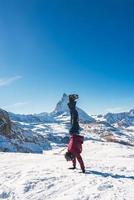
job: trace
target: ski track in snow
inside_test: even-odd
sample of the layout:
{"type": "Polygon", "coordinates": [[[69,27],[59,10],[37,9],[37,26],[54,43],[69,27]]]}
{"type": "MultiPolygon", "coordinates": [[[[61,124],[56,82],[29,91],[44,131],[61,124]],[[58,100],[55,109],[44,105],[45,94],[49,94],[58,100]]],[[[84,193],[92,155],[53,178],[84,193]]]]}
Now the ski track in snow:
{"type": "Polygon", "coordinates": [[[125,146],[119,144],[91,141],[86,141],[83,146],[83,153],[82,155],[84,159],[86,167],[86,174],[82,174],[79,166],[77,162],[77,170],[70,170],[67,168],[71,166],[70,162],[67,163],[64,158],[64,151],[59,155],[53,154],[60,151],[61,148],[50,151],[45,151],[43,155],[33,154],[9,153],[0,153],[0,199],[5,200],[52,200],[122,200],[133,200],[134,198],[134,148],[125,146]]]}

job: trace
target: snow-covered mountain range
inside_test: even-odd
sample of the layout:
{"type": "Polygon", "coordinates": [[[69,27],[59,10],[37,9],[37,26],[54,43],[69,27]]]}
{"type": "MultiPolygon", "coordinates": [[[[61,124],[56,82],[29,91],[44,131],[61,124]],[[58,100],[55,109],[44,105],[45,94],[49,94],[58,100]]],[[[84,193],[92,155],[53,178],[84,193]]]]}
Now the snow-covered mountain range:
{"type": "Polygon", "coordinates": [[[42,153],[43,151],[44,150],[51,149],[51,147],[50,143],[45,136],[41,135],[43,134],[36,133],[30,129],[30,123],[29,126],[29,130],[26,130],[22,125],[23,123],[21,124],[17,122],[13,122],[11,121],[7,112],[1,109],[0,110],[0,151],[9,152],[25,152],[38,153],[42,153]]]}
{"type": "Polygon", "coordinates": [[[105,120],[111,124],[119,123],[117,124],[122,125],[123,125],[127,127],[127,126],[134,125],[134,109],[130,110],[129,112],[115,113],[109,113],[104,116],[104,118],[107,119],[105,120]]]}
{"type": "MultiPolygon", "coordinates": [[[[53,112],[49,113],[43,112],[39,114],[25,115],[19,114],[9,113],[9,117],[7,112],[2,110],[3,115],[1,117],[5,115],[5,113],[8,122],[10,117],[10,123],[11,129],[10,134],[3,134],[3,131],[0,130],[0,150],[3,151],[36,152],[40,153],[44,150],[53,148],[55,146],[59,146],[63,145],[67,142],[69,137],[70,119],[70,115],[69,110],[67,105],[68,101],[68,96],[64,93],[62,98],[57,104],[53,112]]],[[[85,138],[93,138],[102,139],[106,141],[111,141],[118,142],[123,144],[134,145],[134,110],[130,110],[129,112],[119,113],[109,113],[105,115],[100,115],[95,117],[89,116],[86,112],[79,108],[77,108],[79,115],[81,129],[81,133],[85,135],[85,138]]],[[[4,122],[2,117],[0,121],[0,125],[2,128],[4,122]]]]}
{"type": "MultiPolygon", "coordinates": [[[[64,93],[61,99],[57,104],[54,110],[50,113],[44,112],[37,114],[31,114],[25,115],[19,114],[9,113],[10,119],[13,121],[29,123],[55,123],[67,121],[69,122],[70,118],[70,115],[69,110],[67,105],[68,101],[68,96],[65,94],[64,93]]],[[[128,112],[116,113],[108,113],[105,115],[98,115],[97,117],[91,116],[90,116],[84,111],[80,108],[77,107],[77,108],[79,115],[80,122],[85,123],[92,123],[99,120],[100,121],[105,121],[109,123],[109,124],[113,124],[118,123],[118,124],[123,126],[123,125],[127,127],[127,126],[134,125],[134,109],[132,109],[128,112]]]]}
{"type": "MultiPolygon", "coordinates": [[[[10,116],[11,120],[16,121],[24,122],[29,123],[48,122],[60,122],[65,120],[65,119],[69,121],[70,115],[69,110],[67,105],[68,101],[68,96],[65,94],[64,93],[62,99],[58,102],[55,109],[50,113],[45,112],[38,114],[26,115],[22,115],[18,114],[10,113],[10,116]]],[[[77,108],[79,114],[79,118],[81,122],[91,122],[95,121],[94,118],[93,118],[86,113],[86,112],[79,108],[77,108]]]]}
{"type": "MultiPolygon", "coordinates": [[[[54,144],[61,145],[62,145],[68,141],[68,132],[70,119],[70,115],[69,110],[67,105],[68,101],[68,97],[65,93],[62,98],[58,103],[54,111],[50,113],[42,112],[44,113],[36,114],[23,115],[21,114],[7,113],[6,111],[2,110],[1,109],[0,130],[0,150],[2,151],[19,152],[23,152],[42,153],[43,151],[44,150],[51,149],[54,144]],[[9,131],[6,131],[8,127],[9,131]]],[[[88,123],[94,122],[95,120],[79,108],[77,108],[79,113],[81,123],[82,122],[83,123],[87,122],[88,123]]]]}

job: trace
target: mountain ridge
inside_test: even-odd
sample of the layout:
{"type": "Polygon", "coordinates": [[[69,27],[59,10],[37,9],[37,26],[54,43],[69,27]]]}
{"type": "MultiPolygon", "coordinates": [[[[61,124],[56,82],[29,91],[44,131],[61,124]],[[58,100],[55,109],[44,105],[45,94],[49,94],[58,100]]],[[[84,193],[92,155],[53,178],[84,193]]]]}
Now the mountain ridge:
{"type": "MultiPolygon", "coordinates": [[[[57,117],[63,115],[67,117],[67,118],[70,117],[70,113],[67,105],[68,101],[68,95],[64,93],[60,101],[57,103],[55,108],[54,111],[50,112],[51,113],[44,112],[37,114],[21,114],[9,113],[11,120],[15,121],[28,122],[26,123],[45,122],[54,122],[61,121],[57,117]]],[[[80,121],[85,122],[93,122],[96,120],[90,116],[84,111],[80,108],[77,107],[78,113],[79,113],[79,117],[80,121]]]]}

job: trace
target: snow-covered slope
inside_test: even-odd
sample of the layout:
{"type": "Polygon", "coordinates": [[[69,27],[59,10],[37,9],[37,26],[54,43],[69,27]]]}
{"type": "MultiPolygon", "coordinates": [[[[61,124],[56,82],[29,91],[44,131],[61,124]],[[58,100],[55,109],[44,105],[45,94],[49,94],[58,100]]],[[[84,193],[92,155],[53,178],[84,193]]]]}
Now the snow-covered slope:
{"type": "Polygon", "coordinates": [[[55,121],[53,117],[48,113],[32,114],[25,115],[21,114],[19,114],[9,113],[10,117],[11,120],[14,121],[21,122],[30,123],[34,123],[49,122],[53,122],[55,121]]]}
{"type": "Polygon", "coordinates": [[[67,168],[71,166],[71,162],[67,163],[64,158],[64,151],[57,155],[55,153],[60,151],[62,149],[58,149],[51,151],[44,152],[44,155],[28,154],[0,153],[0,199],[7,200],[68,200],[134,200],[134,192],[133,188],[134,180],[134,157],[133,148],[112,143],[107,143],[96,141],[91,140],[84,143],[82,155],[84,159],[86,167],[86,174],[78,173],[81,171],[79,165],[77,165],[77,170],[72,171],[67,168]]]}
{"type": "Polygon", "coordinates": [[[11,130],[10,135],[8,138],[4,133],[0,132],[0,151],[9,152],[17,152],[34,153],[41,153],[45,150],[51,149],[51,147],[50,143],[42,134],[36,133],[29,129],[30,130],[27,130],[23,129],[20,125],[15,123],[11,123],[11,130]]]}
{"type": "Polygon", "coordinates": [[[51,122],[49,123],[53,122],[51,123],[55,122],[55,120],[52,115],[46,112],[42,112],[44,113],[34,114],[35,118],[36,116],[40,121],[41,122],[51,122]]]}

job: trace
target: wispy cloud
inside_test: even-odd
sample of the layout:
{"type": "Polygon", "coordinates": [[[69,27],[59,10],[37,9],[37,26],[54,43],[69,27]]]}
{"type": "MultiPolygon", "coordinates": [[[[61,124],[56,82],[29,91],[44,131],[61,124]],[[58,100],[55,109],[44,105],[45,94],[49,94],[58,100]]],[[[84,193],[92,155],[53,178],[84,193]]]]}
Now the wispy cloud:
{"type": "Polygon", "coordinates": [[[18,76],[20,75],[16,76],[15,76],[7,78],[3,78],[1,79],[0,77],[0,88],[2,86],[6,86],[11,84],[13,82],[22,78],[22,76],[18,76]]]}
{"type": "Polygon", "coordinates": [[[4,109],[14,109],[22,107],[29,104],[29,102],[18,102],[16,103],[15,103],[11,105],[3,106],[4,109]]]}

